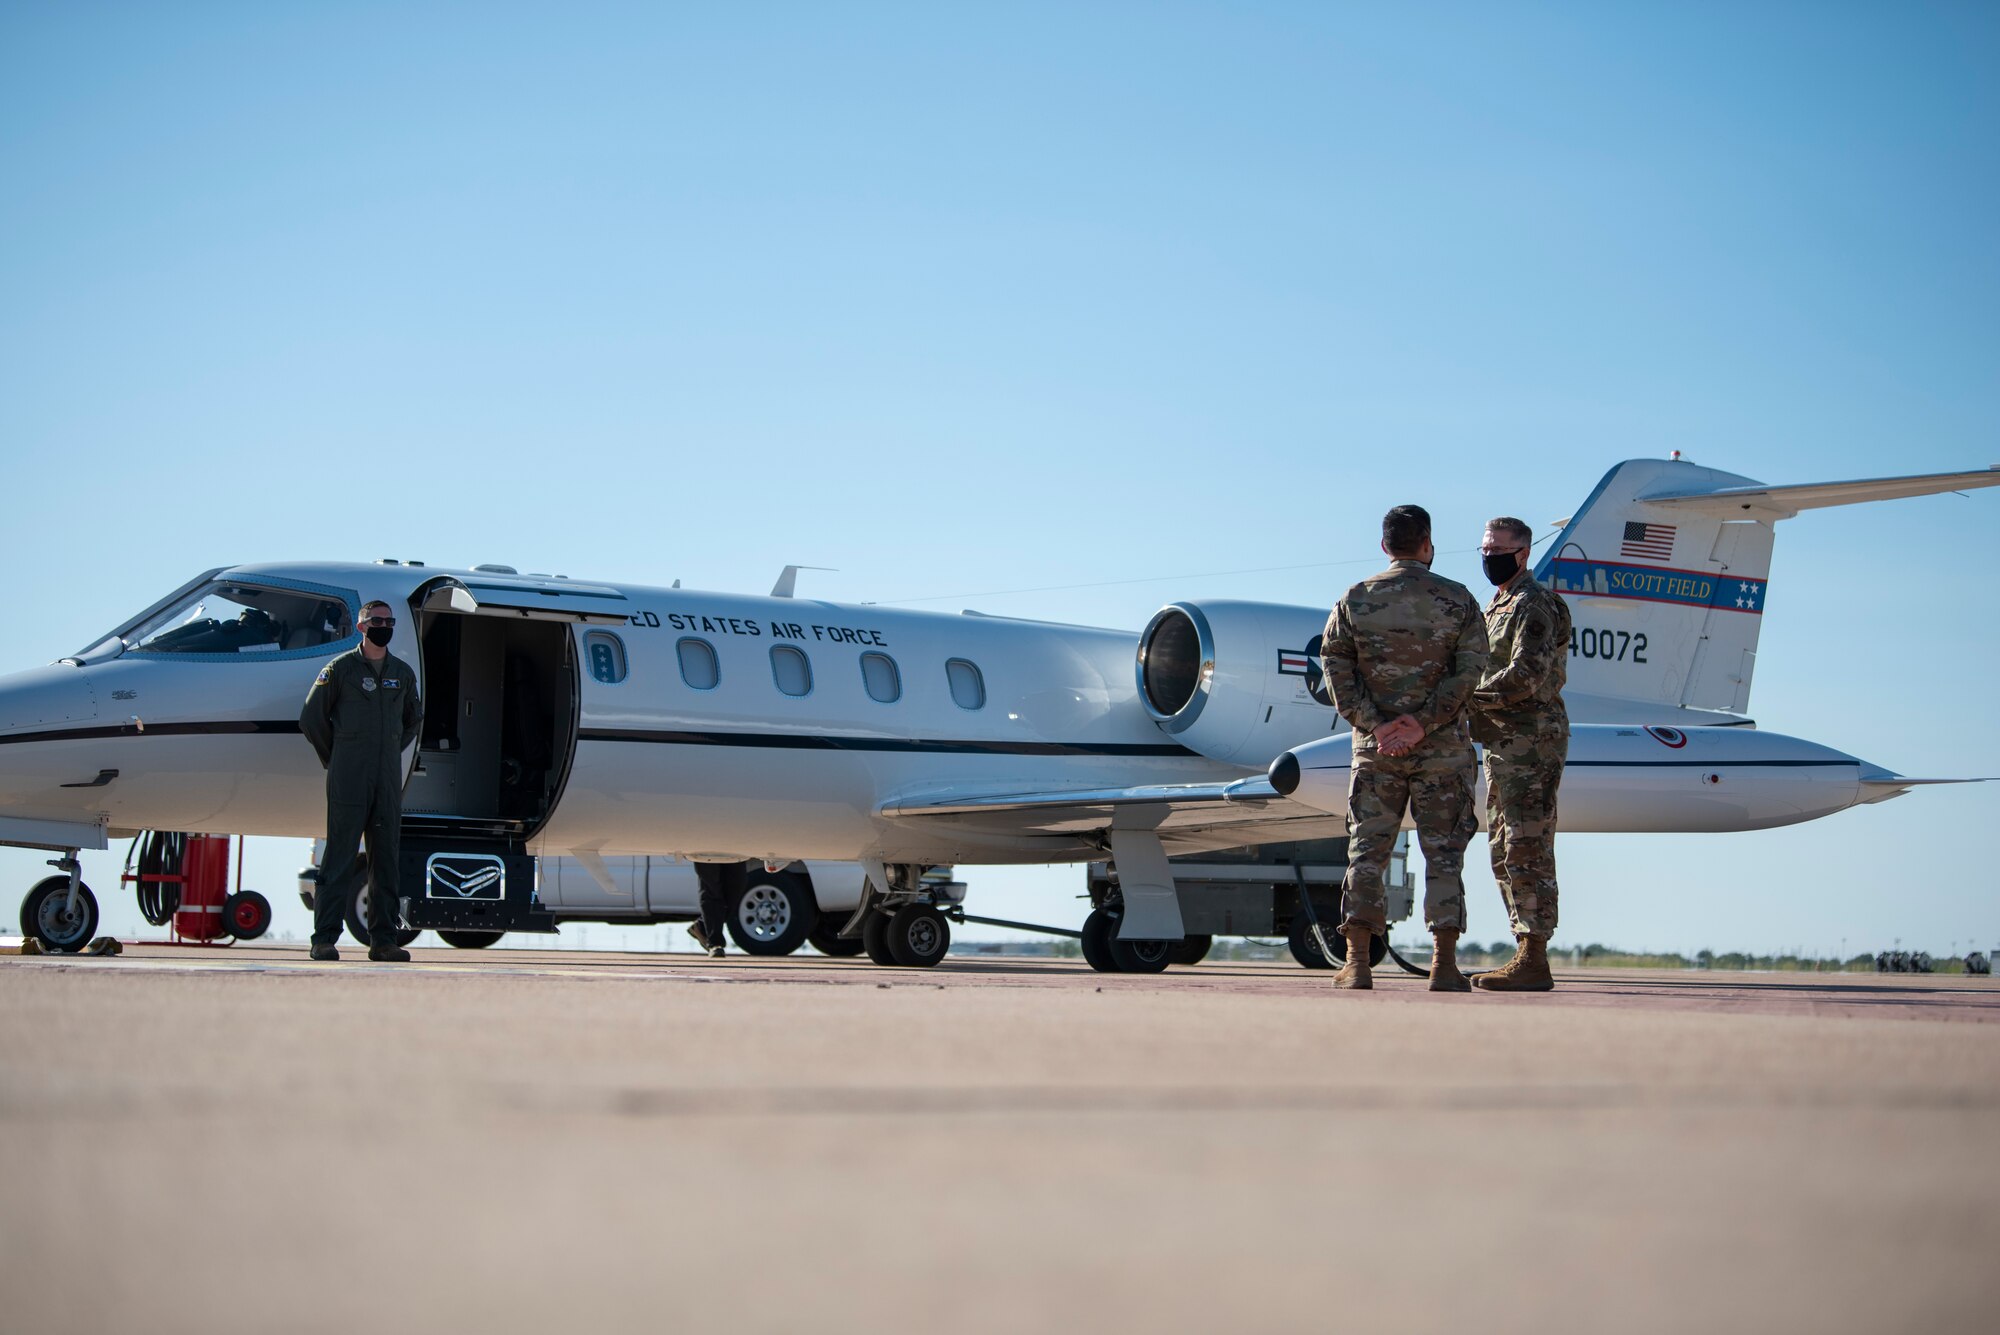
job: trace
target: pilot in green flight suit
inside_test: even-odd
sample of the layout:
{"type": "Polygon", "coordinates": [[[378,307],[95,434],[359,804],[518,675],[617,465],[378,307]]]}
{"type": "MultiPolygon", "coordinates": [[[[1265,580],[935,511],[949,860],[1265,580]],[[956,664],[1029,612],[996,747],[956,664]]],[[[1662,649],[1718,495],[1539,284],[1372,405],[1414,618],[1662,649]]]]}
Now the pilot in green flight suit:
{"type": "Polygon", "coordinates": [[[373,601],[362,608],[363,643],[322,667],[302,709],[299,726],[326,768],[328,812],[325,851],[321,861],[310,957],[335,961],[345,911],[359,879],[358,850],[365,832],[369,854],[371,961],[404,962],[411,957],[393,942],[392,907],[397,903],[403,752],[420,733],[422,711],[415,674],[409,664],[387,652],[396,621],[388,604],[373,601]]]}

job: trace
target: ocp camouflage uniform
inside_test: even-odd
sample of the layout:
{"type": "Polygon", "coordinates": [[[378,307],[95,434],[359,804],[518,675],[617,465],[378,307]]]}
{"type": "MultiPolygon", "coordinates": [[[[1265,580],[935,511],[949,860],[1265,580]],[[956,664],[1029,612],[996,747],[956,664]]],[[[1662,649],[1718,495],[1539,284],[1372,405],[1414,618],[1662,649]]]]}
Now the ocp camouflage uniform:
{"type": "Polygon", "coordinates": [[[1553,845],[1559,788],[1567,755],[1570,726],[1562,697],[1572,620],[1563,599],[1525,572],[1496,592],[1484,615],[1492,650],[1490,669],[1472,695],[1471,736],[1484,745],[1489,843],[1492,867],[1517,935],[1548,939],[1557,927],[1558,892],[1553,845]]]}
{"type": "Polygon", "coordinates": [[[1430,929],[1462,931],[1466,922],[1462,872],[1464,850],[1476,826],[1473,786],[1476,763],[1463,718],[1466,702],[1484,670],[1488,652],[1486,628],[1474,596],[1463,586],[1433,573],[1419,560],[1398,558],[1389,569],[1351,586],[1332,610],[1321,646],[1325,675],[1338,710],[1355,729],[1347,816],[1350,839],[1343,902],[1345,924],[1362,924],[1378,935],[1388,929],[1382,876],[1408,808],[1426,864],[1425,917],[1430,929]],[[1400,757],[1380,753],[1374,731],[1406,713],[1423,725],[1426,736],[1400,757]]]}
{"type": "Polygon", "coordinates": [[[421,730],[422,710],[415,672],[393,653],[372,664],[358,647],[332,659],[320,671],[301,712],[300,728],[326,768],[327,833],[315,903],[314,945],[334,946],[341,932],[345,909],[362,875],[357,855],[365,832],[369,856],[371,936],[392,922],[397,902],[403,769],[401,756],[421,730]]]}

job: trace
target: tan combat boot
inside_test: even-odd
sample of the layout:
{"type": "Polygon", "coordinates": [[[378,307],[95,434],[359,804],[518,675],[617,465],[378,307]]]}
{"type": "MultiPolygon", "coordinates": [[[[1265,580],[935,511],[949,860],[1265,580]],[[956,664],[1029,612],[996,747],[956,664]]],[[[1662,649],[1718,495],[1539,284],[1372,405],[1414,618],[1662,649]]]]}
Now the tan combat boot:
{"type": "Polygon", "coordinates": [[[1433,933],[1435,945],[1428,991],[1468,993],[1472,990],[1471,982],[1459,969],[1456,962],[1456,944],[1461,933],[1455,929],[1439,929],[1433,933]]]}
{"type": "Polygon", "coordinates": [[[1548,965],[1544,938],[1529,935],[1520,937],[1517,953],[1513,959],[1496,971],[1480,975],[1475,981],[1481,989],[1503,992],[1548,991],[1553,989],[1553,979],[1548,965]]]}
{"type": "Polygon", "coordinates": [[[1367,926],[1359,924],[1344,924],[1339,931],[1347,943],[1347,960],[1332,980],[1336,989],[1372,990],[1372,972],[1369,961],[1372,933],[1367,926]]]}

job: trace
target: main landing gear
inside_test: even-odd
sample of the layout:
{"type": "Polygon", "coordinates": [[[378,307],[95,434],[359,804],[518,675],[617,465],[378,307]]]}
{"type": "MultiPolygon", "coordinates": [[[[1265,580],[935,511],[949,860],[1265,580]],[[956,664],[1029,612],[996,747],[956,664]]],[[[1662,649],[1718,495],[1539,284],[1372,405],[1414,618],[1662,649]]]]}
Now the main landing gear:
{"type": "Polygon", "coordinates": [[[1162,972],[1171,964],[1192,964],[1205,957],[1212,946],[1213,936],[1199,935],[1170,940],[1121,940],[1117,933],[1123,914],[1116,903],[1109,903],[1093,909],[1083,924],[1080,945],[1085,959],[1096,971],[1153,974],[1162,972]]]}
{"type": "Polygon", "coordinates": [[[814,946],[830,956],[845,957],[865,952],[873,963],[887,967],[930,968],[942,961],[950,948],[951,925],[939,903],[948,903],[954,886],[962,897],[963,887],[954,882],[943,885],[925,883],[922,866],[896,865],[883,869],[890,884],[887,890],[880,889],[871,876],[860,907],[853,916],[822,919],[808,938],[814,946]]]}
{"type": "MultiPolygon", "coordinates": [[[[1213,936],[1206,934],[1189,935],[1177,941],[1123,941],[1116,936],[1122,913],[1116,899],[1094,908],[1083,924],[1080,944],[1085,961],[1096,971],[1150,974],[1161,972],[1170,965],[1194,965],[1205,958],[1213,946],[1213,936]]],[[[1317,969],[1335,968],[1345,963],[1346,942],[1338,933],[1328,933],[1335,957],[1330,964],[1320,950],[1306,918],[1302,915],[1295,918],[1287,938],[1291,953],[1302,967],[1317,969]]],[[[1379,965],[1388,953],[1387,935],[1375,935],[1370,942],[1370,965],[1379,965]]]]}

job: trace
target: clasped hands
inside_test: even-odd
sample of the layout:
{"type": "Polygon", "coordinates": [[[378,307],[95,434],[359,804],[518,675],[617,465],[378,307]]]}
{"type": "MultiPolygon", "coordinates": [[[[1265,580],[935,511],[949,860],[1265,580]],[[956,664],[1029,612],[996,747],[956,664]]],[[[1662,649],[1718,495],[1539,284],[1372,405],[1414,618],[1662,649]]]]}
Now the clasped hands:
{"type": "Polygon", "coordinates": [[[1412,750],[1426,735],[1424,727],[1412,716],[1405,714],[1376,729],[1373,735],[1379,751],[1386,756],[1401,756],[1412,750]]]}

